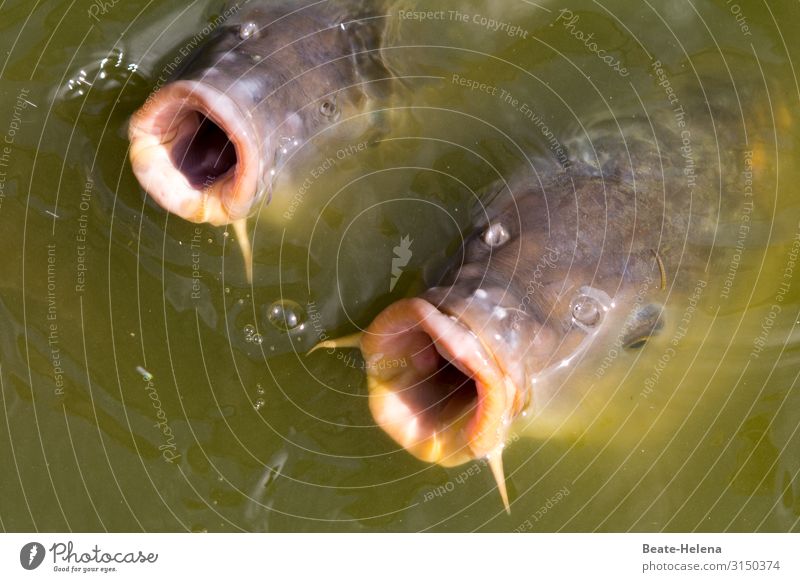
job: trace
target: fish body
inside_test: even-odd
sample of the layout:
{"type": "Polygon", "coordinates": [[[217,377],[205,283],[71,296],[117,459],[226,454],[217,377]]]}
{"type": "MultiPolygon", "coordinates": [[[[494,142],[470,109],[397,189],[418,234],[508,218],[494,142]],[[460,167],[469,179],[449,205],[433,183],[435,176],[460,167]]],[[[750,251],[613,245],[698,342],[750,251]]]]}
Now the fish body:
{"type": "Polygon", "coordinates": [[[190,54],[168,83],[154,92],[133,116],[129,125],[130,157],[134,173],[145,191],[164,209],[189,221],[224,225],[244,219],[253,213],[258,203],[270,197],[273,180],[287,159],[308,141],[332,125],[364,110],[380,81],[392,78],[382,64],[379,48],[382,18],[360,4],[333,2],[250,1],[219,26],[200,48],[190,54]]]}
{"type": "Polygon", "coordinates": [[[624,358],[655,339],[663,342],[679,322],[667,306],[670,297],[687,297],[701,273],[704,281],[729,258],[729,247],[714,245],[740,204],[744,168],[753,163],[752,149],[759,137],[751,133],[749,147],[725,90],[707,97],[702,94],[677,118],[673,109],[659,108],[646,117],[635,113],[586,124],[583,135],[565,141],[570,163],[543,162],[544,172],[521,167],[513,179],[488,189],[476,214],[475,227],[442,279],[418,297],[399,300],[380,313],[362,334],[358,344],[366,362],[370,409],[377,423],[401,446],[421,460],[452,467],[481,457],[489,460],[507,506],[500,456],[512,432],[544,436],[577,415],[584,396],[609,360],[624,358]],[[387,365],[392,362],[408,362],[405,366],[387,365]]]}

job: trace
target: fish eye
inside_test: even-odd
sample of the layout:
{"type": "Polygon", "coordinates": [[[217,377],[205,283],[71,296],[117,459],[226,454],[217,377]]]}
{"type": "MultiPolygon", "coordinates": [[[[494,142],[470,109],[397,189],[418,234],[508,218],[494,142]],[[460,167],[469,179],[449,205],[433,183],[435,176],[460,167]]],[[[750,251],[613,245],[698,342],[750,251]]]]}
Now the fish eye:
{"type": "Polygon", "coordinates": [[[483,241],[489,248],[497,248],[507,243],[510,239],[511,235],[503,224],[498,222],[490,225],[484,232],[482,236],[483,241]]]}
{"type": "Polygon", "coordinates": [[[587,327],[594,327],[599,324],[602,318],[603,310],[602,306],[596,298],[586,295],[581,295],[573,301],[571,310],[573,321],[587,327]]]}
{"type": "Polygon", "coordinates": [[[662,306],[655,304],[650,304],[642,307],[633,313],[628,319],[626,325],[627,331],[624,336],[622,344],[626,349],[641,349],[662,330],[664,326],[663,317],[663,310],[662,306]]]}
{"type": "Polygon", "coordinates": [[[644,336],[635,339],[628,343],[623,346],[627,349],[640,349],[645,346],[650,339],[650,336],[644,336]]]}

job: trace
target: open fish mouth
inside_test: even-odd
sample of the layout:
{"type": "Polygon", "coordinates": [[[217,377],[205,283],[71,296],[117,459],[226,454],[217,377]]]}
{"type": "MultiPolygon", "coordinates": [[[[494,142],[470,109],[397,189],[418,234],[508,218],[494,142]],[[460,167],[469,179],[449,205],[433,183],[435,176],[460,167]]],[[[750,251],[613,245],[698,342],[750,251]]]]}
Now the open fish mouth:
{"type": "Polygon", "coordinates": [[[193,222],[207,222],[220,226],[248,216],[262,189],[262,151],[253,124],[231,97],[209,85],[198,81],[178,81],[160,89],[133,116],[129,127],[130,153],[133,170],[141,185],[156,202],[168,211],[193,222]]]}
{"type": "Polygon", "coordinates": [[[468,326],[421,298],[399,300],[378,315],[361,339],[361,346],[367,367],[370,409],[376,422],[397,442],[418,458],[445,466],[455,466],[475,459],[495,455],[499,458],[512,418],[520,408],[517,389],[490,352],[468,326]]]}

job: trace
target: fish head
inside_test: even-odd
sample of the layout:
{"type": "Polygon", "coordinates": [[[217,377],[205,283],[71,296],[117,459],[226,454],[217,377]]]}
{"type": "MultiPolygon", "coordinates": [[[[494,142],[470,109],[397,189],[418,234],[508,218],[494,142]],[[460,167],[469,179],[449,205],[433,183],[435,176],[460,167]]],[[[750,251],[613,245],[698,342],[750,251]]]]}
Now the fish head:
{"type": "Polygon", "coordinates": [[[512,424],[525,412],[544,407],[555,378],[585,358],[592,359],[619,339],[623,347],[635,347],[662,327],[660,305],[642,300],[638,278],[655,262],[652,253],[631,254],[623,242],[630,232],[624,226],[605,236],[613,252],[598,244],[596,225],[581,234],[575,212],[547,211],[541,192],[520,197],[485,221],[464,243],[458,265],[437,285],[416,298],[400,300],[379,313],[360,341],[368,377],[370,407],[377,424],[409,452],[422,460],[448,466],[499,455],[507,441],[512,424]]]}
{"type": "Polygon", "coordinates": [[[180,48],[176,60],[165,69],[168,82],[156,90],[133,115],[129,125],[130,155],[133,171],[143,188],[161,207],[187,220],[224,226],[252,214],[257,203],[269,197],[273,179],[283,164],[304,142],[338,120],[343,110],[359,106],[363,96],[357,90],[352,62],[348,58],[353,43],[345,27],[336,24],[336,17],[312,9],[299,10],[284,2],[271,5],[255,2],[218,26],[206,39],[190,41],[200,45],[197,49],[180,48]]]}

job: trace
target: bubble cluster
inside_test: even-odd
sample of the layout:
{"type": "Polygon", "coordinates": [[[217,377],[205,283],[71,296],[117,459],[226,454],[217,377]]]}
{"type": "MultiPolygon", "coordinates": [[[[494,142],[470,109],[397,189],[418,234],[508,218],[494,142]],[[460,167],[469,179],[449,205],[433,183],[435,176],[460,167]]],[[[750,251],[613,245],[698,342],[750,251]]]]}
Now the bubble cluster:
{"type": "Polygon", "coordinates": [[[95,62],[81,68],[70,78],[66,82],[60,92],[61,99],[66,101],[84,97],[89,91],[102,93],[108,91],[120,89],[138,70],[138,65],[127,61],[124,50],[120,48],[115,48],[106,56],[95,62]]]}
{"type": "Polygon", "coordinates": [[[255,326],[251,324],[247,324],[243,329],[243,333],[245,342],[260,345],[263,343],[263,337],[257,330],[255,326]]]}

